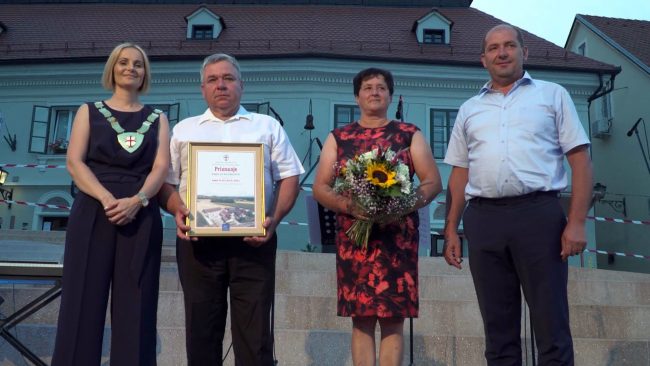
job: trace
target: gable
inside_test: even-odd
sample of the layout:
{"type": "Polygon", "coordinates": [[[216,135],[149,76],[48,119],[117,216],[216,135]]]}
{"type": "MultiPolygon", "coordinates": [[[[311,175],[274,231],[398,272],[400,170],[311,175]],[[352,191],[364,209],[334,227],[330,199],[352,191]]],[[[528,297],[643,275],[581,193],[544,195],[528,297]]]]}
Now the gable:
{"type": "Polygon", "coordinates": [[[571,44],[578,48],[580,40],[576,38],[578,31],[583,27],[590,32],[602,40],[639,67],[646,72],[650,74],[650,42],[647,41],[648,37],[646,36],[650,30],[650,21],[646,21],[630,19],[624,19],[604,17],[577,14],[574,20],[567,42],[567,47],[571,44]]]}
{"type": "Polygon", "coordinates": [[[451,40],[451,28],[453,23],[447,18],[438,12],[437,10],[434,10],[416,21],[414,25],[414,29],[418,43],[450,44],[451,40]],[[440,36],[440,40],[436,38],[440,36]]]}
{"type": "Polygon", "coordinates": [[[225,24],[222,18],[205,7],[204,5],[185,18],[187,23],[186,38],[189,39],[217,39],[222,31],[225,27],[225,24]]]}

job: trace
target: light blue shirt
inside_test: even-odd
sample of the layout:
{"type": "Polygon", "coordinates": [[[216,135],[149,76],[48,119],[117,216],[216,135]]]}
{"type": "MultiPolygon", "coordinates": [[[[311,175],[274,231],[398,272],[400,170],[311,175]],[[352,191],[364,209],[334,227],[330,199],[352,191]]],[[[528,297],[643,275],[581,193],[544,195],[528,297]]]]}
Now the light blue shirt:
{"type": "Polygon", "coordinates": [[[265,202],[267,214],[271,214],[270,210],[274,197],[274,182],[304,173],[304,169],[283,128],[278,121],[267,115],[249,112],[240,106],[236,114],[225,121],[215,117],[209,108],[201,115],[186,118],[174,126],[170,140],[170,166],[166,182],[170,184],[179,186],[180,197],[185,201],[187,189],[188,165],[188,142],[254,143],[262,143],[264,147],[265,202]]]}
{"type": "Polygon", "coordinates": [[[465,190],[466,200],[476,197],[496,198],[523,195],[535,191],[563,190],[567,185],[567,175],[564,165],[564,155],[575,147],[590,143],[568,92],[558,84],[532,79],[526,71],[507,94],[491,89],[491,82],[486,83],[480,92],[462,105],[457,115],[444,162],[453,166],[468,168],[469,180],[465,190]]]}

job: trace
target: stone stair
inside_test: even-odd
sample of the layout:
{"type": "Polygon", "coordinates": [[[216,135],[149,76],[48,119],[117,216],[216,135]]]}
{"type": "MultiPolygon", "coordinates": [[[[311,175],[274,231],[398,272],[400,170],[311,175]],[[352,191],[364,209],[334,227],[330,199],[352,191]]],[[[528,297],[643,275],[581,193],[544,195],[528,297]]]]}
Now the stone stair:
{"type": "MultiPolygon", "coordinates": [[[[331,254],[280,251],[277,258],[275,312],[276,345],[275,350],[279,365],[297,365],[350,366],[350,319],[336,317],[335,256],[331,254]]],[[[621,365],[650,366],[650,275],[577,268],[571,267],[570,272],[569,292],[571,311],[571,324],[574,337],[577,365],[621,365]]],[[[459,271],[447,265],[443,259],[421,257],[420,262],[420,318],[414,320],[414,365],[484,365],[482,324],[468,267],[459,271]]],[[[168,260],[162,265],[158,319],[158,366],[185,366],[183,303],[171,243],[166,243],[164,257],[168,260]]],[[[12,332],[48,364],[52,353],[59,301],[58,299],[24,321],[12,332]]],[[[0,285],[0,295],[6,300],[0,307],[0,316],[11,313],[13,308],[27,302],[43,292],[43,285],[5,285],[0,285]]],[[[0,339],[0,365],[30,365],[2,339],[0,339]]],[[[105,364],[108,365],[110,319],[107,319],[104,346],[105,364]]],[[[405,365],[409,365],[408,320],[405,327],[405,365]]],[[[224,365],[234,365],[232,350],[224,365]]],[[[531,365],[531,355],[525,355],[524,364],[531,365]]],[[[223,348],[228,349],[230,341],[227,335],[223,348]]],[[[522,324],[526,324],[526,317],[522,315],[522,324]]],[[[529,349],[530,340],[525,339],[529,349]]]]}

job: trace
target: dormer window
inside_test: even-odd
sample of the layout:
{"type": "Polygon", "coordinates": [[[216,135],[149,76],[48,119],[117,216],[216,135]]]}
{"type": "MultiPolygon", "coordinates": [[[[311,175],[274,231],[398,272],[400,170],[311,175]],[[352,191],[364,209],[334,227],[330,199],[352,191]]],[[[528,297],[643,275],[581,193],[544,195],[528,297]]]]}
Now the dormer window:
{"type": "Polygon", "coordinates": [[[445,42],[445,31],[440,29],[424,29],[423,32],[423,42],[421,43],[434,44],[444,44],[445,42]]]}
{"type": "Polygon", "coordinates": [[[450,19],[449,19],[442,14],[435,9],[414,22],[412,29],[419,43],[424,44],[447,45],[451,44],[451,29],[453,25],[450,19]]]}
{"type": "Polygon", "coordinates": [[[192,28],[192,39],[199,40],[211,40],[213,37],[213,25],[194,25],[192,28]]]}
{"type": "Polygon", "coordinates": [[[185,18],[187,22],[187,38],[194,40],[210,40],[217,39],[222,31],[226,28],[225,23],[221,17],[213,12],[205,6],[200,6],[199,8],[185,18]]]}

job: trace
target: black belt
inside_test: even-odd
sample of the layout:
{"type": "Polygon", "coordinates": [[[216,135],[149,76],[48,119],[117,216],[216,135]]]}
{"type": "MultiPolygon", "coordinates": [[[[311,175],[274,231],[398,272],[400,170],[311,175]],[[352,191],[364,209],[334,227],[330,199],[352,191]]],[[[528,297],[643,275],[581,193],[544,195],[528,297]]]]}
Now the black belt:
{"type": "Polygon", "coordinates": [[[502,205],[506,205],[515,204],[536,199],[536,198],[547,197],[552,197],[557,198],[559,195],[559,191],[551,190],[553,191],[537,191],[518,196],[514,196],[497,198],[492,198],[476,197],[471,199],[469,203],[485,204],[502,205]]]}

